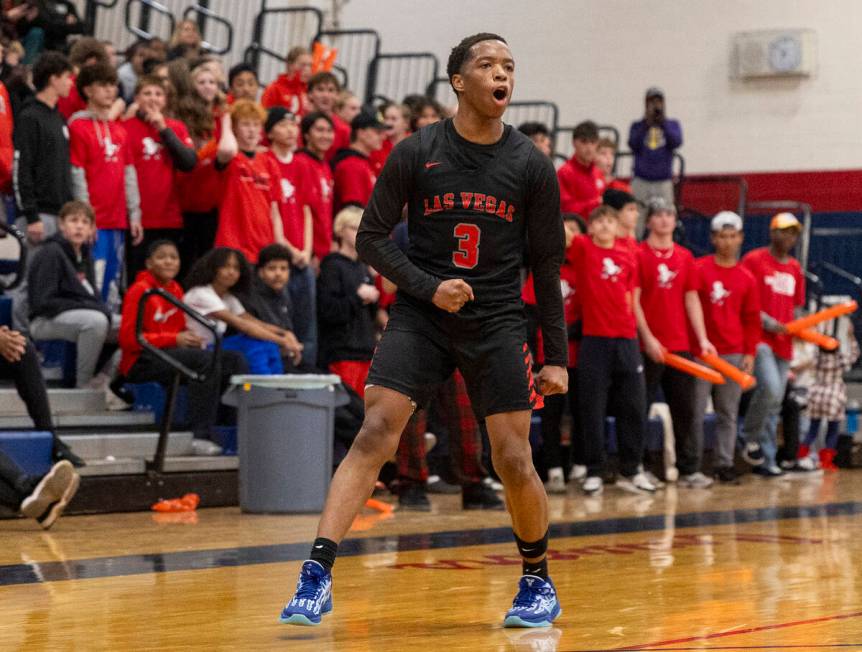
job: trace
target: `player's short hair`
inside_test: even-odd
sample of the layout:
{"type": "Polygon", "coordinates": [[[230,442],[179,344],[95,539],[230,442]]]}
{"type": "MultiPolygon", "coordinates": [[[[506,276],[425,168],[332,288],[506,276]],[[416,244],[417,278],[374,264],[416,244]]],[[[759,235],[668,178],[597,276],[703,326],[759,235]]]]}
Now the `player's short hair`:
{"type": "Polygon", "coordinates": [[[335,86],[336,92],[340,92],[341,88],[340,84],[336,76],[330,72],[324,71],[315,74],[308,80],[307,91],[309,93],[317,86],[325,84],[332,84],[335,86]]]}
{"type": "Polygon", "coordinates": [[[254,67],[247,63],[242,62],[231,67],[228,73],[228,87],[232,86],[234,79],[241,74],[246,73],[251,73],[257,82],[258,80],[258,76],[254,67]]]}
{"type": "Polygon", "coordinates": [[[616,152],[618,148],[616,143],[612,140],[608,138],[600,137],[597,143],[597,149],[609,148],[613,151],[616,152]]]}
{"type": "Polygon", "coordinates": [[[536,135],[542,135],[550,137],[550,132],[548,128],[544,123],[536,121],[529,121],[521,124],[518,128],[519,131],[525,135],[531,138],[536,135]]]}
{"type": "Polygon", "coordinates": [[[167,82],[162,78],[156,75],[151,74],[147,74],[140,77],[137,81],[135,87],[135,95],[139,94],[145,87],[152,86],[158,86],[167,96],[167,82]]]}
{"type": "Polygon", "coordinates": [[[151,258],[160,248],[168,246],[172,247],[178,251],[179,253],[179,249],[176,243],[172,240],[163,238],[154,241],[147,247],[146,256],[147,259],[151,258]]]}
{"type": "Polygon", "coordinates": [[[297,59],[301,56],[306,55],[311,53],[306,47],[302,46],[293,46],[288,52],[285,59],[288,65],[295,63],[297,59]]]}
{"type": "Polygon", "coordinates": [[[79,200],[72,200],[65,203],[61,208],[57,217],[61,220],[64,220],[68,216],[81,214],[87,217],[91,223],[95,223],[95,214],[93,208],[89,203],[79,200]]]}
{"type": "Polygon", "coordinates": [[[72,72],[72,66],[67,57],[57,52],[49,51],[42,54],[35,63],[32,69],[32,79],[34,87],[37,92],[45,89],[49,84],[52,76],[60,76],[67,72],[72,72]]]}
{"type": "Polygon", "coordinates": [[[300,130],[304,138],[313,126],[318,120],[322,119],[329,123],[330,127],[334,128],[334,124],[331,117],[319,111],[315,111],[304,116],[300,124],[300,130]]]}
{"type": "Polygon", "coordinates": [[[572,141],[579,140],[590,142],[597,142],[599,139],[599,134],[597,125],[592,120],[588,120],[580,123],[574,127],[572,134],[572,141]]]}
{"type": "Polygon", "coordinates": [[[588,218],[588,222],[592,222],[595,220],[605,216],[609,216],[615,219],[618,219],[618,212],[612,207],[605,204],[601,204],[592,210],[588,218]]]}
{"type": "Polygon", "coordinates": [[[243,120],[257,121],[264,125],[268,116],[266,110],[258,103],[250,100],[240,99],[235,102],[230,108],[231,120],[234,126],[243,120]]]}
{"type": "Polygon", "coordinates": [[[80,71],[76,80],[76,87],[81,98],[86,100],[88,98],[84,91],[85,88],[94,84],[116,85],[118,81],[117,71],[107,63],[96,63],[90,65],[84,66],[80,71]]]}
{"type": "Polygon", "coordinates": [[[452,77],[456,74],[460,74],[465,63],[472,59],[471,51],[473,46],[483,41],[492,40],[496,40],[507,44],[507,41],[502,37],[493,33],[478,33],[473,35],[466,37],[457,45],[452,50],[448,59],[446,72],[451,85],[452,77]]]}
{"type": "Polygon", "coordinates": [[[257,267],[262,268],[272,261],[284,260],[290,265],[292,258],[289,248],[281,244],[275,243],[270,245],[269,245],[260,250],[258,257],[257,267]]]}
{"type": "Polygon", "coordinates": [[[74,66],[82,66],[90,59],[95,59],[100,63],[109,64],[107,52],[104,46],[98,39],[91,37],[83,37],[76,40],[72,45],[69,51],[69,61],[74,66]]]}
{"type": "Polygon", "coordinates": [[[363,208],[357,205],[348,205],[339,211],[335,218],[333,226],[333,235],[340,240],[344,229],[350,227],[354,227],[358,228],[362,218],[363,212],[363,208]]]}

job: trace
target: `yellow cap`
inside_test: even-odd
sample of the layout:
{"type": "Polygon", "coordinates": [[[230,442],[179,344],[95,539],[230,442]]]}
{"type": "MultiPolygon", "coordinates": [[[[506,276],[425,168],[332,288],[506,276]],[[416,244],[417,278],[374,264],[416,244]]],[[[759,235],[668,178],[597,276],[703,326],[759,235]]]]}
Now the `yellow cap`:
{"type": "Polygon", "coordinates": [[[800,222],[792,213],[786,212],[775,214],[770,223],[770,230],[775,230],[791,228],[795,228],[801,231],[802,227],[800,222]]]}

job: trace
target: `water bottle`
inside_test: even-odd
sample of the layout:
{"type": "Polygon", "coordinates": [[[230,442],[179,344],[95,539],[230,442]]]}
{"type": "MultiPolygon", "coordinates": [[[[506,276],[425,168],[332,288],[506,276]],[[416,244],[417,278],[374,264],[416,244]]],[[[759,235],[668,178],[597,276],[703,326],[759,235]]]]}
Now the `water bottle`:
{"type": "Polygon", "coordinates": [[[853,436],[858,432],[858,422],[860,407],[860,402],[854,399],[849,401],[848,402],[845,410],[846,416],[846,434],[853,436]]]}

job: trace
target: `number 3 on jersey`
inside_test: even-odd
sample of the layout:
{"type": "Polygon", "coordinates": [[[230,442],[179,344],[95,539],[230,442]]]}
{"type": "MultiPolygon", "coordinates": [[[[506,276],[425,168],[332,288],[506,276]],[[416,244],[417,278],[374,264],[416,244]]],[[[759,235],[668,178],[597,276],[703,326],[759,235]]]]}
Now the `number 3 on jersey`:
{"type": "Polygon", "coordinates": [[[478,260],[481,231],[477,225],[466,223],[459,223],[454,228],[454,236],[458,242],[456,251],[452,253],[452,262],[457,267],[465,269],[472,269],[476,267],[478,260]]]}

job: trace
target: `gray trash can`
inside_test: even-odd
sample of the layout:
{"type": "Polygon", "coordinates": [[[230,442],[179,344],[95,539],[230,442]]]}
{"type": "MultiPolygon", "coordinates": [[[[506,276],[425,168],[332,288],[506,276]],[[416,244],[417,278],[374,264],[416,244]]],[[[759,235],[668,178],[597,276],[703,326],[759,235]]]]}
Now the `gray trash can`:
{"type": "Polygon", "coordinates": [[[245,512],[270,513],[320,512],[323,508],[332,472],[334,421],[334,408],[349,401],[337,375],[242,375],[231,377],[231,386],[223,398],[224,402],[238,407],[238,435],[240,507],[245,512]]]}

